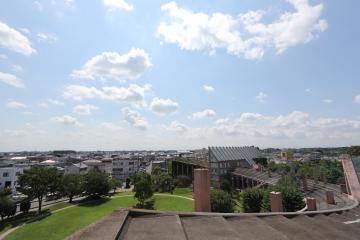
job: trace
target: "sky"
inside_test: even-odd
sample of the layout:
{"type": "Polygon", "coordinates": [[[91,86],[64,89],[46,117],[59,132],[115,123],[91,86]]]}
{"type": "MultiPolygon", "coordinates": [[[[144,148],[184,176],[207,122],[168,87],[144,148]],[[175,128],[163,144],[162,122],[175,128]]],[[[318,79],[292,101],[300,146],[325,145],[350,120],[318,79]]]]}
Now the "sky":
{"type": "Polygon", "coordinates": [[[360,31],[358,27],[360,2],[355,0],[345,1],[303,0],[238,0],[178,1],[154,0],[150,1],[132,0],[13,0],[0,2],[0,151],[36,151],[60,149],[89,150],[124,150],[191,149],[213,146],[250,146],[287,148],[292,147],[326,147],[360,145],[360,31]]]}

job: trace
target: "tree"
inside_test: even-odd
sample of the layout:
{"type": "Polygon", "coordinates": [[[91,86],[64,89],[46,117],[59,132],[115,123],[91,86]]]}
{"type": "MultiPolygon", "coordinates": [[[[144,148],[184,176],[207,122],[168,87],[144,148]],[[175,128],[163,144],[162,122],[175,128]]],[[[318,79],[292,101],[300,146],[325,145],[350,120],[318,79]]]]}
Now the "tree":
{"type": "Polygon", "coordinates": [[[229,193],[224,191],[220,189],[215,189],[211,191],[210,202],[211,200],[211,211],[214,212],[230,213],[234,212],[234,208],[235,204],[229,193]]]}
{"type": "Polygon", "coordinates": [[[0,212],[1,220],[5,219],[4,218],[4,217],[8,217],[12,216],[16,214],[16,203],[11,200],[8,196],[3,196],[1,197],[0,198],[0,212]]]}
{"type": "Polygon", "coordinates": [[[93,170],[91,171],[85,175],[84,184],[84,189],[87,195],[94,197],[102,195],[106,195],[109,193],[110,187],[109,180],[107,174],[97,170],[93,170]]]}
{"type": "Polygon", "coordinates": [[[84,183],[83,176],[82,176],[78,174],[67,174],[69,175],[64,175],[62,181],[62,191],[64,195],[65,196],[69,197],[69,203],[72,203],[73,199],[73,197],[82,193],[83,191],[83,181],[84,183]]]}
{"type": "Polygon", "coordinates": [[[277,191],[282,193],[284,211],[289,212],[293,212],[302,209],[305,205],[303,200],[304,198],[300,188],[300,184],[299,179],[289,175],[282,177],[279,181],[274,187],[274,191],[277,191]]]}
{"type": "Polygon", "coordinates": [[[173,192],[174,186],[174,181],[171,175],[170,175],[166,173],[160,172],[159,173],[154,175],[153,173],[152,177],[153,187],[154,191],[163,192],[173,192]]]}
{"type": "Polygon", "coordinates": [[[192,182],[191,178],[188,177],[183,175],[180,175],[175,178],[175,185],[178,187],[188,187],[190,186],[192,182]]]}
{"type": "Polygon", "coordinates": [[[360,156],[360,146],[350,146],[352,147],[348,148],[347,153],[353,156],[360,156]]]}
{"type": "Polygon", "coordinates": [[[21,201],[20,206],[20,211],[26,214],[27,213],[29,212],[31,205],[31,201],[28,199],[23,199],[25,200],[21,201]]]}
{"type": "Polygon", "coordinates": [[[111,178],[109,181],[110,187],[110,189],[113,189],[115,195],[115,192],[117,188],[122,186],[122,182],[119,180],[115,178],[111,178]]]}
{"type": "Polygon", "coordinates": [[[135,173],[134,178],[135,179],[134,186],[135,195],[134,196],[138,201],[138,207],[143,208],[145,207],[148,208],[152,206],[146,206],[146,201],[154,201],[150,199],[153,195],[153,191],[151,175],[148,174],[144,172],[137,172],[139,173],[135,173]]]}
{"type": "Polygon", "coordinates": [[[28,196],[29,199],[38,199],[38,208],[39,214],[41,211],[43,198],[47,193],[54,192],[58,189],[55,189],[60,186],[61,177],[61,173],[56,170],[58,169],[52,168],[40,167],[36,166],[24,171],[18,178],[19,190],[22,193],[28,196]]]}
{"type": "Polygon", "coordinates": [[[255,158],[253,159],[255,163],[260,165],[264,167],[267,167],[268,163],[267,158],[262,157],[260,158],[255,158]]]}

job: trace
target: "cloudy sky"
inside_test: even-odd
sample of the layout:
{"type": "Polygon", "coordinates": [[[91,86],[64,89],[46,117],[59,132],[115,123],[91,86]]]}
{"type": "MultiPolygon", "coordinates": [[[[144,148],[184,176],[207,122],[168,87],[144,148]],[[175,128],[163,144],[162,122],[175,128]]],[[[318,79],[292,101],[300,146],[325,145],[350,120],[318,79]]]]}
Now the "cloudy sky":
{"type": "Polygon", "coordinates": [[[346,1],[302,0],[210,0],[206,1],[126,0],[37,0],[2,1],[0,11],[0,151],[69,149],[82,150],[149,149],[190,149],[215,145],[278,147],[343,146],[360,144],[360,28],[355,26],[359,21],[358,11],[360,2],[356,0],[346,1]]]}

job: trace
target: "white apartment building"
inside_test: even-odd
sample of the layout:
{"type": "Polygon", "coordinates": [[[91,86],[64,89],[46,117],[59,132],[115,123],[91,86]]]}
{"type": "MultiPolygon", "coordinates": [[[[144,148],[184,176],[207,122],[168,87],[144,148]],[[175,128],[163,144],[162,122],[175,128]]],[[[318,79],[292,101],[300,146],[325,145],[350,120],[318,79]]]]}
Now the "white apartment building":
{"type": "Polygon", "coordinates": [[[0,188],[9,187],[10,187],[13,193],[17,192],[16,191],[17,181],[18,176],[23,173],[24,169],[28,169],[31,167],[27,165],[13,165],[15,166],[1,167],[0,168],[0,188]]]}
{"type": "Polygon", "coordinates": [[[128,178],[129,178],[131,174],[138,171],[139,169],[139,160],[135,159],[127,158],[114,158],[112,162],[112,176],[117,179],[124,181],[128,178]]]}

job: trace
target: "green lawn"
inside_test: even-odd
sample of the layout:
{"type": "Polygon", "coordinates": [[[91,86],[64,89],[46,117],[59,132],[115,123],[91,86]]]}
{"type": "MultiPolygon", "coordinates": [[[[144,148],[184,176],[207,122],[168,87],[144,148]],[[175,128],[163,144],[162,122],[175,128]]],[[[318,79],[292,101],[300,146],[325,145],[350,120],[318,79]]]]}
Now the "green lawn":
{"type": "MultiPolygon", "coordinates": [[[[132,193],[122,193],[117,195],[117,197],[112,199],[102,200],[96,202],[86,203],[57,212],[43,219],[31,223],[21,227],[6,237],[7,240],[18,240],[23,239],[30,240],[34,239],[38,240],[53,239],[51,240],[63,239],[80,229],[98,220],[116,210],[114,209],[131,207],[136,204],[136,199],[133,198],[132,193]]],[[[170,211],[192,211],[195,203],[191,200],[181,198],[177,198],[173,196],[155,196],[156,202],[155,206],[157,210],[170,211]]]]}
{"type": "Polygon", "coordinates": [[[193,190],[190,188],[176,188],[173,193],[173,194],[178,195],[179,195],[187,197],[193,198],[193,190]]]}

